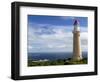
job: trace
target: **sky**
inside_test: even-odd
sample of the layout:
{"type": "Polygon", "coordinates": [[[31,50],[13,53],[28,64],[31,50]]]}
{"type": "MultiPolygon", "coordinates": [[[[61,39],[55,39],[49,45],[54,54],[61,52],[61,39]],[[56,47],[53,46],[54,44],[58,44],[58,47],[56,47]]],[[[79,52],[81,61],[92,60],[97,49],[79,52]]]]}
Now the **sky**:
{"type": "Polygon", "coordinates": [[[88,36],[87,38],[88,32],[88,18],[86,17],[82,17],[66,16],[47,16],[39,15],[41,16],[37,15],[28,15],[28,52],[31,53],[38,53],[42,52],[41,53],[47,52],[51,53],[49,52],[73,52],[73,34],[72,32],[74,27],[73,24],[76,18],[79,22],[80,30],[80,34],[81,44],[82,52],[87,52],[88,36]]]}

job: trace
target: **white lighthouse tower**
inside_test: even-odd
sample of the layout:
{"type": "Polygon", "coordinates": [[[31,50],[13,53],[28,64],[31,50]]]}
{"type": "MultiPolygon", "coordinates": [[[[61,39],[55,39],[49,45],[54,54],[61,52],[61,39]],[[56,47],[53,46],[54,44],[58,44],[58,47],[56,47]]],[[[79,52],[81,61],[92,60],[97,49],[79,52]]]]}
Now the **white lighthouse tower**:
{"type": "Polygon", "coordinates": [[[80,38],[80,34],[79,21],[77,20],[75,20],[73,26],[74,24],[73,37],[73,55],[72,60],[76,60],[74,61],[81,60],[82,59],[82,55],[81,48],[80,38]]]}

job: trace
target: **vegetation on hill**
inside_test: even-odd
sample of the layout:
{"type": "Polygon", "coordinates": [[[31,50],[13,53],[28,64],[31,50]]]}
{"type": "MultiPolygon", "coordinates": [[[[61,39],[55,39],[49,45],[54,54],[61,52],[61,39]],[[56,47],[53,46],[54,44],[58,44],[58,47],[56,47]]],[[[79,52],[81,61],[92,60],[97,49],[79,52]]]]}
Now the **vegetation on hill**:
{"type": "Polygon", "coordinates": [[[28,66],[44,66],[57,65],[72,65],[83,64],[87,64],[87,58],[83,58],[82,60],[76,61],[72,61],[71,58],[67,58],[69,59],[61,59],[55,60],[49,61],[51,60],[45,61],[40,60],[42,61],[40,61],[28,60],[28,66]]]}

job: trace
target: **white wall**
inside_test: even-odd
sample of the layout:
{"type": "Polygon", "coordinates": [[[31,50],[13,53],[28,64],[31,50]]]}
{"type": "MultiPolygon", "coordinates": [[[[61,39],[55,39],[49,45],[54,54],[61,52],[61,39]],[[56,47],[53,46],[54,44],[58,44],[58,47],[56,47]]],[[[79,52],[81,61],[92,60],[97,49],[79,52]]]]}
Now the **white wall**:
{"type": "MultiPolygon", "coordinates": [[[[13,0],[1,0],[0,3],[0,82],[12,82],[14,81],[10,79],[10,73],[11,67],[10,69],[11,63],[11,35],[10,37],[11,33],[11,2],[15,1],[13,0]]],[[[21,1],[35,2],[48,3],[64,4],[79,5],[97,6],[98,6],[98,11],[100,8],[100,0],[20,0],[21,1]]],[[[77,82],[79,81],[84,82],[88,81],[89,82],[94,81],[92,82],[96,81],[94,82],[99,82],[100,75],[96,76],[89,76],[75,77],[59,78],[47,79],[43,79],[35,80],[33,81],[36,82],[43,82],[41,81],[46,82],[56,81],[59,82],[77,82]]],[[[26,82],[32,82],[33,80],[26,80],[26,82]]],[[[99,33],[97,34],[100,35],[100,28],[98,28],[99,33]]],[[[98,21],[100,21],[100,16],[98,16],[98,21]]],[[[100,38],[99,36],[99,41],[97,42],[100,42],[100,38]]],[[[99,54],[98,58],[100,58],[100,54],[99,54]]],[[[98,48],[100,48],[100,43],[99,46],[98,48]]],[[[99,51],[98,53],[100,53],[100,50],[99,51]]],[[[100,60],[98,61],[99,63],[100,61],[100,60]]],[[[100,64],[99,67],[100,69],[100,64]]],[[[19,1],[17,0],[15,0],[17,1],[19,1]]],[[[100,11],[99,12],[100,14],[100,11]]],[[[100,71],[99,72],[100,74],[100,71]]]]}

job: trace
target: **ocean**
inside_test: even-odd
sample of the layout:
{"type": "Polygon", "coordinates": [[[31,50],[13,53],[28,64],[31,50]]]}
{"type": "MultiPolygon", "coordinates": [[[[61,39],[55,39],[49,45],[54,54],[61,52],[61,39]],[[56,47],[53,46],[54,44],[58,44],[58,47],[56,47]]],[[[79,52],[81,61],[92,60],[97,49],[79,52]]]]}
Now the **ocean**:
{"type": "MultiPolygon", "coordinates": [[[[28,60],[31,60],[29,59],[34,60],[45,60],[43,59],[49,60],[53,60],[64,59],[71,58],[73,53],[69,52],[65,53],[67,52],[62,52],[64,53],[28,53],[28,60]]],[[[83,58],[87,58],[87,54],[88,56],[87,52],[83,52],[82,54],[83,58]]]]}

